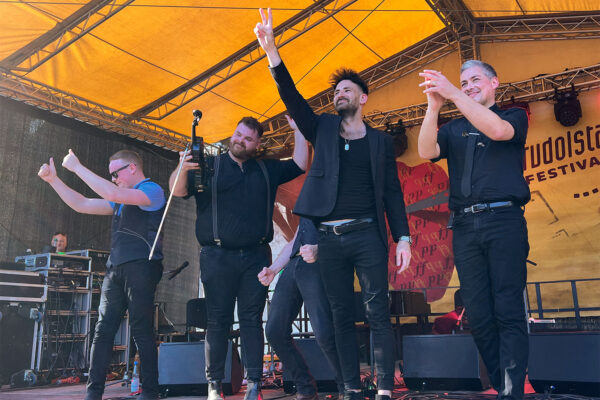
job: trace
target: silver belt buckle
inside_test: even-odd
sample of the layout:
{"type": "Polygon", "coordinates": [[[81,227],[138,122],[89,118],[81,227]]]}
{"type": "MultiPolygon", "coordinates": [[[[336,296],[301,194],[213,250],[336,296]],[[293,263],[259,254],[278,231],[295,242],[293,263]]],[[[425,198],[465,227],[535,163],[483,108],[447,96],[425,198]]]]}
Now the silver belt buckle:
{"type": "Polygon", "coordinates": [[[337,231],[337,228],[343,225],[344,224],[339,224],[341,225],[334,225],[333,228],[333,233],[338,236],[342,234],[337,231]]]}
{"type": "Polygon", "coordinates": [[[476,204],[471,206],[471,212],[474,213],[478,213],[486,210],[487,209],[489,208],[484,204],[476,204]]]}

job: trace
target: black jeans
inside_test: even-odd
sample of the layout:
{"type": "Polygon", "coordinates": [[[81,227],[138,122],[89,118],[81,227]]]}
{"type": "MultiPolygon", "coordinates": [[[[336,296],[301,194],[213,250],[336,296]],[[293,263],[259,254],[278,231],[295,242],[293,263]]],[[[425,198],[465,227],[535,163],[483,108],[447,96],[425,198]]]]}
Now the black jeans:
{"type": "Polygon", "coordinates": [[[316,384],[302,355],[292,340],[292,324],[299,312],[304,301],[309,316],[315,338],[336,376],[339,391],[343,393],[344,385],[335,343],[335,336],[330,308],[321,279],[318,263],[305,263],[299,255],[290,260],[280,276],[273,295],[269,312],[269,316],[266,326],[266,337],[294,381],[298,394],[309,395],[316,393],[316,384]]]}
{"type": "Polygon", "coordinates": [[[359,357],[355,325],[354,288],[354,273],[355,269],[362,291],[362,297],[372,335],[374,350],[374,361],[377,373],[377,387],[381,390],[393,390],[394,378],[395,340],[390,319],[387,269],[388,257],[386,246],[382,241],[376,223],[372,223],[368,228],[339,235],[327,232],[319,232],[319,264],[323,282],[333,314],[336,345],[346,389],[361,389],[359,357]]]}
{"type": "Polygon", "coordinates": [[[224,377],[224,370],[227,352],[227,343],[232,325],[234,321],[233,317],[236,299],[241,338],[242,358],[249,380],[260,382],[262,377],[264,345],[262,318],[268,288],[261,284],[257,276],[260,271],[271,263],[271,252],[269,244],[243,249],[227,249],[215,246],[206,246],[201,249],[200,260],[201,280],[204,288],[207,308],[207,325],[205,355],[207,380],[221,381],[224,377]]]}
{"type": "Polygon", "coordinates": [[[129,323],[140,357],[144,393],[148,395],[158,395],[158,356],[153,327],[153,316],[155,292],[156,287],[162,276],[163,267],[160,261],[137,260],[116,266],[108,267],[104,278],[99,308],[99,318],[95,328],[95,333],[91,350],[91,359],[87,389],[88,393],[100,394],[104,393],[104,387],[108,366],[111,360],[114,338],[126,309],[129,313],[129,323]]]}
{"type": "Polygon", "coordinates": [[[529,250],[526,221],[520,208],[512,207],[482,212],[475,214],[469,213],[455,217],[453,231],[453,246],[455,261],[461,285],[461,293],[468,318],[476,344],[488,371],[491,383],[499,393],[499,398],[522,399],[528,358],[528,336],[523,293],[526,283],[526,260],[529,250]]]}

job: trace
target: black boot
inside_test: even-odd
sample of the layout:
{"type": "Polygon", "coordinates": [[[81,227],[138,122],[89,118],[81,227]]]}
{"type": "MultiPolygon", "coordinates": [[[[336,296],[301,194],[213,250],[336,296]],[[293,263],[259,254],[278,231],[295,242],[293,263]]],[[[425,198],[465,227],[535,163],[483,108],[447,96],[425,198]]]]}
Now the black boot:
{"type": "Polygon", "coordinates": [[[207,400],[224,400],[223,397],[222,385],[220,381],[209,381],[208,384],[208,395],[207,400]]]}
{"type": "Polygon", "coordinates": [[[248,380],[246,392],[243,400],[262,400],[261,385],[261,381],[257,382],[248,380]]]}

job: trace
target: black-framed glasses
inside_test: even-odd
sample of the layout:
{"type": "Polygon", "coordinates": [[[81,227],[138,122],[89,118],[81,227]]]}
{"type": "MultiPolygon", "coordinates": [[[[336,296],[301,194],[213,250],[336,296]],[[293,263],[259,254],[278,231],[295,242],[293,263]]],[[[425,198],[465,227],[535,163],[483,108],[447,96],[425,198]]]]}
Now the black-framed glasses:
{"type": "Polygon", "coordinates": [[[129,163],[125,165],[110,173],[110,176],[114,179],[118,179],[118,176],[119,172],[125,169],[131,165],[131,163],[129,163]]]}

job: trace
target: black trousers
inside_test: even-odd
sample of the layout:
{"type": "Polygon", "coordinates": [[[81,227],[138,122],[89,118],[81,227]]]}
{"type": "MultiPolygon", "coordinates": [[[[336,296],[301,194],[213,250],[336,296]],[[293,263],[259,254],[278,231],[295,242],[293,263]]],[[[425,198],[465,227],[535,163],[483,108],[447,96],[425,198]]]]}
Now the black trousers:
{"type": "Polygon", "coordinates": [[[294,381],[298,393],[305,395],[310,395],[317,392],[316,384],[302,355],[295,345],[291,335],[292,331],[292,324],[299,312],[303,303],[308,313],[315,338],[335,374],[339,392],[343,393],[344,389],[343,380],[335,343],[335,335],[330,307],[324,289],[319,270],[318,263],[305,263],[299,255],[290,260],[280,276],[270,304],[269,317],[266,326],[266,337],[294,381]]]}
{"type": "Polygon", "coordinates": [[[249,380],[260,381],[262,377],[263,365],[264,341],[262,319],[268,288],[261,284],[257,276],[260,271],[271,264],[271,251],[268,243],[254,247],[243,249],[227,249],[215,246],[206,246],[201,249],[200,256],[201,279],[205,292],[207,311],[207,325],[205,354],[207,380],[221,381],[224,377],[224,370],[227,352],[227,343],[234,320],[233,315],[237,299],[237,311],[240,328],[242,358],[249,380]]]}
{"type": "Polygon", "coordinates": [[[526,221],[520,208],[512,207],[491,210],[475,214],[469,213],[455,217],[453,229],[453,250],[461,287],[461,293],[472,332],[479,351],[487,368],[492,385],[499,393],[499,398],[522,399],[528,358],[528,336],[523,293],[526,283],[526,260],[529,250],[526,221]]]}
{"type": "Polygon", "coordinates": [[[368,228],[339,235],[328,232],[319,232],[319,264],[322,278],[331,308],[334,322],[336,346],[346,389],[361,389],[359,357],[355,325],[354,288],[354,274],[355,270],[361,287],[363,301],[373,340],[375,365],[377,373],[377,387],[381,390],[393,390],[394,380],[395,340],[390,318],[387,269],[388,259],[387,248],[381,239],[376,222],[372,223],[368,228]]]}
{"type": "Polygon", "coordinates": [[[158,395],[158,371],[157,360],[158,356],[154,333],[153,318],[155,291],[157,285],[162,277],[163,267],[160,261],[138,260],[107,268],[103,283],[99,308],[99,318],[95,328],[95,333],[91,350],[91,362],[87,387],[88,393],[101,395],[104,391],[104,387],[108,366],[111,359],[115,335],[118,329],[125,311],[128,310],[131,332],[139,352],[141,364],[141,376],[143,380],[143,390],[146,395],[158,395]]]}

